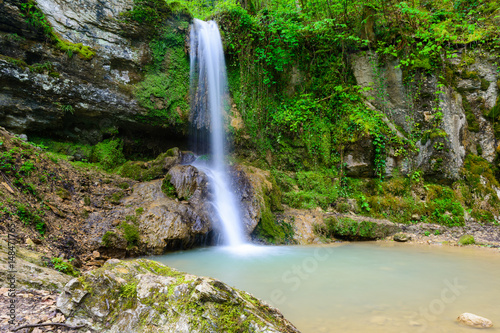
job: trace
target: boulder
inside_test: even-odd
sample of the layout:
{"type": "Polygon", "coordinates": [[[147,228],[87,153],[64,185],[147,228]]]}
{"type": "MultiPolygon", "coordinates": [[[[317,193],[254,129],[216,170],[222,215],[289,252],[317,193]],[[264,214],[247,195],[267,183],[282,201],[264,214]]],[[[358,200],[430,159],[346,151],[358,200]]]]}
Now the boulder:
{"type": "Polygon", "coordinates": [[[493,326],[492,322],[488,319],[471,313],[462,313],[457,319],[458,322],[465,325],[476,328],[489,328],[493,326]]]}
{"type": "Polygon", "coordinates": [[[153,261],[142,259],[130,261],[123,261],[112,259],[99,269],[85,273],[78,279],[71,280],[65,287],[57,302],[58,309],[67,317],[66,324],[75,325],[83,324],[92,329],[101,332],[221,332],[232,331],[236,326],[247,332],[299,332],[296,328],[276,309],[247,293],[230,287],[218,280],[186,274],[153,261]]]}
{"type": "Polygon", "coordinates": [[[410,235],[405,233],[398,233],[393,236],[394,241],[401,242],[406,242],[412,239],[410,235]]]}
{"type": "Polygon", "coordinates": [[[325,218],[325,225],[327,230],[332,236],[343,239],[352,240],[372,240],[384,238],[394,234],[401,230],[398,224],[385,220],[376,219],[359,216],[336,214],[336,215],[325,218]]]}

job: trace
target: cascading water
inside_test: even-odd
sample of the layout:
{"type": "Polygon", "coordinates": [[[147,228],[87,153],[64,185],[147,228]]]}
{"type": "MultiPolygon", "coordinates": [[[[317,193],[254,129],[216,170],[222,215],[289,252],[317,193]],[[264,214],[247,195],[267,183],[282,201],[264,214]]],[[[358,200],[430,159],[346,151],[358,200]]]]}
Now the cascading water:
{"type": "Polygon", "coordinates": [[[239,209],[239,204],[232,191],[228,177],[228,171],[225,161],[225,131],[223,121],[224,106],[227,102],[227,86],[226,71],[222,43],[217,25],[214,21],[205,22],[195,18],[191,28],[190,45],[192,110],[191,115],[192,133],[194,149],[197,154],[210,154],[210,161],[195,161],[196,167],[206,173],[209,178],[210,185],[214,194],[213,204],[222,228],[224,244],[233,247],[243,245],[245,240],[239,209]]]}

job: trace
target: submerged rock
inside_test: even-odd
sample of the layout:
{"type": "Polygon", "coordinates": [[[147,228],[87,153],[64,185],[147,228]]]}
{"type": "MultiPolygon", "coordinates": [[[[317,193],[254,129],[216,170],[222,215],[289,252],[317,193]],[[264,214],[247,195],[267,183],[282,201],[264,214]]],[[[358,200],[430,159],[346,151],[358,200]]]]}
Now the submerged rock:
{"type": "Polygon", "coordinates": [[[471,313],[462,313],[457,319],[458,322],[462,324],[476,328],[489,328],[493,326],[492,322],[488,319],[471,313]]]}
{"type": "Polygon", "coordinates": [[[88,327],[100,332],[222,332],[232,331],[237,327],[246,332],[299,332],[296,328],[276,309],[247,293],[230,287],[218,280],[186,274],[153,261],[142,259],[130,261],[123,261],[112,259],[99,269],[85,273],[81,278],[71,280],[65,287],[57,302],[57,307],[67,318],[66,323],[72,325],[84,324],[88,327]]]}

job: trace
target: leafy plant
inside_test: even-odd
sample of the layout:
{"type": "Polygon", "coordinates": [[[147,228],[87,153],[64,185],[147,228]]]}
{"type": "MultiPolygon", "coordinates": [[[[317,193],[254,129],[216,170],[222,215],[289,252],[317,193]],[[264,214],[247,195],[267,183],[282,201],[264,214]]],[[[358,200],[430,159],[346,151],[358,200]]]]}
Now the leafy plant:
{"type": "Polygon", "coordinates": [[[51,261],[55,269],[65,274],[71,275],[76,277],[80,275],[78,271],[75,269],[71,263],[74,259],[75,258],[72,258],[67,261],[60,257],[55,257],[51,259],[51,261]]]}

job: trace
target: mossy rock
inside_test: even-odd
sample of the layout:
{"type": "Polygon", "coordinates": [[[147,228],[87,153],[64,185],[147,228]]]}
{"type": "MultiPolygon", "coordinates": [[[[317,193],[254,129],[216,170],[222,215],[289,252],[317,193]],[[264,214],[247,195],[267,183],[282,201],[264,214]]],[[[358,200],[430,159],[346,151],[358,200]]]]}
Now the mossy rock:
{"type": "Polygon", "coordinates": [[[163,179],[161,188],[163,193],[169,197],[174,199],[177,198],[177,192],[175,186],[172,184],[171,179],[172,178],[170,174],[167,174],[164,179],[163,179]]]}
{"type": "Polygon", "coordinates": [[[464,235],[462,236],[461,236],[458,242],[458,245],[471,245],[475,244],[475,240],[473,236],[471,235],[464,235]]]}
{"type": "Polygon", "coordinates": [[[101,332],[165,332],[181,324],[186,332],[234,332],[267,331],[289,333],[299,332],[279,311],[245,292],[232,288],[218,280],[186,274],[153,261],[142,259],[127,261],[113,259],[106,262],[103,267],[83,274],[80,278],[71,280],[65,287],[57,303],[59,310],[71,321],[85,324],[90,329],[101,332]]]}
{"type": "Polygon", "coordinates": [[[332,237],[349,240],[372,240],[384,238],[400,231],[399,226],[388,221],[376,220],[355,220],[348,217],[331,217],[326,219],[322,230],[323,236],[332,237]]]}

